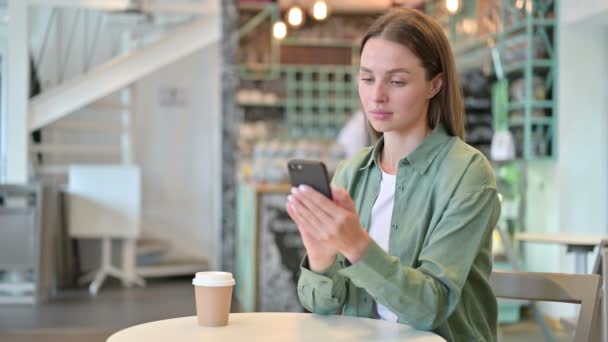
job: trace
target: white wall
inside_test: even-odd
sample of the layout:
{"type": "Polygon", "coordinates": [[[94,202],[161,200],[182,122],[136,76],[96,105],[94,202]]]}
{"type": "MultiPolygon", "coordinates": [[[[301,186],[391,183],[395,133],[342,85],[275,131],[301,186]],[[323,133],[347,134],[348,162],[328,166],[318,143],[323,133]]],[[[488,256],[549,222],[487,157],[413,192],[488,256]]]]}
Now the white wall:
{"type": "Polygon", "coordinates": [[[608,233],[608,63],[608,41],[606,37],[608,30],[608,4],[604,1],[598,1],[595,8],[587,6],[586,15],[568,15],[573,9],[581,7],[575,0],[563,1],[561,12],[565,14],[561,22],[559,45],[559,90],[558,94],[559,122],[559,157],[558,161],[560,194],[560,230],[566,232],[585,232],[608,233]]]}
{"type": "MultiPolygon", "coordinates": [[[[134,89],[133,139],[134,161],[142,168],[143,194],[143,233],[165,238],[173,247],[170,256],[192,256],[206,258],[213,264],[219,263],[214,254],[219,247],[214,241],[220,233],[221,215],[221,117],[220,46],[218,42],[199,52],[185,58],[152,74],[135,84],[134,89]],[[184,96],[185,103],[161,105],[159,97],[162,89],[179,89],[184,96]]],[[[65,75],[68,79],[80,74],[83,69],[84,41],[91,46],[97,21],[101,19],[102,29],[99,42],[91,60],[91,66],[98,65],[117,53],[122,33],[129,23],[128,15],[122,26],[114,24],[122,21],[100,12],[80,13],[79,19],[75,21],[77,10],[69,9],[61,11],[60,25],[55,25],[49,32],[49,40],[39,75],[43,84],[51,86],[59,82],[59,61],[65,53],[74,21],[78,25],[74,37],[71,55],[65,69],[65,75]],[[85,20],[90,24],[88,29],[82,28],[85,20]],[[85,31],[89,38],[84,39],[85,31]]],[[[48,7],[32,10],[31,43],[33,56],[38,57],[51,12],[48,7]]],[[[45,136],[46,141],[69,143],[92,143],[99,137],[88,134],[70,134],[50,128],[45,136]]],[[[104,122],[116,120],[116,115],[98,115],[93,118],[87,113],[76,113],[60,120],[76,121],[84,119],[104,122]]],[[[44,160],[60,163],[66,159],[58,156],[44,160]]],[[[118,136],[112,135],[105,138],[117,142],[118,136]]],[[[106,162],[95,156],[97,162],[106,162]]]]}
{"type": "Polygon", "coordinates": [[[220,44],[216,43],[202,51],[184,59],[149,76],[137,83],[136,99],[137,103],[135,160],[142,166],[144,187],[143,199],[144,231],[167,238],[180,252],[212,259],[216,245],[212,242],[219,229],[219,193],[216,188],[221,181],[221,175],[220,44]],[[181,92],[187,101],[183,106],[161,106],[159,95],[163,88],[174,88],[181,92]]]}
{"type": "MultiPolygon", "coordinates": [[[[559,181],[555,162],[540,161],[528,163],[526,173],[526,180],[527,184],[526,189],[526,208],[525,219],[527,232],[548,232],[555,233],[559,231],[559,181]]],[[[552,245],[534,244],[525,243],[521,245],[526,257],[526,269],[530,271],[547,272],[559,272],[559,263],[555,261],[560,259],[560,247],[552,245]]]]}
{"type": "Polygon", "coordinates": [[[606,37],[608,26],[592,25],[582,23],[565,25],[560,31],[559,106],[559,138],[560,150],[558,162],[561,195],[560,208],[560,222],[562,231],[573,232],[579,231],[603,233],[608,232],[608,159],[608,107],[606,101],[608,94],[608,41],[606,37]]]}
{"type": "Polygon", "coordinates": [[[586,0],[582,2],[571,0],[563,0],[561,1],[560,15],[561,17],[560,22],[565,23],[582,23],[583,21],[587,22],[591,21],[599,23],[599,20],[606,20],[606,15],[608,11],[608,2],[604,0],[586,0]]]}
{"type": "MultiPolygon", "coordinates": [[[[528,177],[528,211],[526,217],[526,228],[530,231],[588,233],[608,233],[608,62],[608,3],[604,1],[593,1],[582,6],[576,0],[564,0],[559,2],[561,15],[558,41],[558,133],[558,149],[557,162],[548,164],[540,163],[530,163],[528,177]]],[[[529,244],[524,248],[527,256],[526,265],[532,271],[574,272],[574,256],[566,253],[566,247],[533,244],[529,244]]],[[[562,305],[542,305],[548,315],[556,317],[574,316],[577,312],[562,305]]],[[[588,258],[588,266],[592,267],[596,256],[591,254],[588,258]]]]}
{"type": "MultiPolygon", "coordinates": [[[[6,137],[4,131],[6,124],[6,114],[7,106],[6,95],[9,93],[6,91],[7,85],[7,78],[6,76],[8,72],[7,60],[8,44],[8,24],[6,16],[7,14],[7,7],[0,7],[0,70],[1,75],[0,78],[0,163],[4,163],[7,157],[5,148],[6,144],[6,137]]],[[[0,181],[3,181],[5,176],[5,168],[0,166],[0,181]]]]}

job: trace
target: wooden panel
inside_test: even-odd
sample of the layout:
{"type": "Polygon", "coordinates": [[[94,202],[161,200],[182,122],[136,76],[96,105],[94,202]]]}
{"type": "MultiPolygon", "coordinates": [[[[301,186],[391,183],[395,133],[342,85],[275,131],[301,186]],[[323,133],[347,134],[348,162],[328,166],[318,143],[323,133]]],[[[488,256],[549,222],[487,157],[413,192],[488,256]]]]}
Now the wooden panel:
{"type": "Polygon", "coordinates": [[[330,47],[308,46],[281,46],[280,55],[281,53],[280,64],[302,64],[333,65],[351,65],[352,51],[351,47],[330,47]]]}

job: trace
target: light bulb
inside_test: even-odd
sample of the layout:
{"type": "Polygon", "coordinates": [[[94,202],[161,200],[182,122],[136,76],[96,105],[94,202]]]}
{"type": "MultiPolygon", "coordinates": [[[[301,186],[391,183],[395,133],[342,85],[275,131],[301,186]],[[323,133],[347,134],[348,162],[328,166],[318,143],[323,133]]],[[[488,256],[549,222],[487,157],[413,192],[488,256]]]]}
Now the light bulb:
{"type": "Polygon", "coordinates": [[[325,1],[321,0],[318,0],[314,3],[313,8],[313,17],[317,20],[323,20],[327,18],[328,14],[328,7],[325,1]]]}
{"type": "Polygon", "coordinates": [[[459,7],[459,1],[457,0],[446,0],[446,7],[448,11],[448,12],[452,13],[452,14],[457,12],[459,7]]]}
{"type": "Polygon", "coordinates": [[[275,39],[281,40],[285,38],[287,34],[287,28],[286,24],[282,21],[278,21],[274,23],[273,28],[273,35],[275,39]]]}
{"type": "Polygon", "coordinates": [[[296,6],[292,6],[288,11],[287,16],[287,20],[290,25],[294,27],[297,27],[303,24],[303,17],[304,16],[303,12],[301,8],[296,6]]]}

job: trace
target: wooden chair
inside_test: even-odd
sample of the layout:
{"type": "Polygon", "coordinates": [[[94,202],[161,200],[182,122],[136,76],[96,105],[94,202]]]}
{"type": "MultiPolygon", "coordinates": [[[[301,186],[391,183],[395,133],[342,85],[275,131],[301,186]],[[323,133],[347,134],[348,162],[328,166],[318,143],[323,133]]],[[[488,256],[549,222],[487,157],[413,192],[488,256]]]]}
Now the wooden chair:
{"type": "MultiPolygon", "coordinates": [[[[516,253],[511,245],[510,238],[507,233],[501,226],[497,225],[495,229],[498,233],[500,237],[501,243],[504,249],[504,253],[508,261],[511,266],[513,271],[519,272],[521,269],[516,253]]],[[[546,322],[543,318],[541,312],[537,306],[535,302],[530,302],[529,306],[533,313],[534,317],[540,326],[544,337],[546,342],[551,342],[555,341],[554,335],[546,322]]],[[[498,342],[502,341],[502,338],[500,330],[498,332],[498,342]]]]}
{"type": "Polygon", "coordinates": [[[496,297],[503,298],[518,299],[534,301],[544,301],[580,304],[579,318],[576,327],[574,342],[583,342],[600,341],[601,335],[599,325],[601,277],[595,274],[574,274],[519,272],[493,271],[491,277],[491,281],[496,297]]]}

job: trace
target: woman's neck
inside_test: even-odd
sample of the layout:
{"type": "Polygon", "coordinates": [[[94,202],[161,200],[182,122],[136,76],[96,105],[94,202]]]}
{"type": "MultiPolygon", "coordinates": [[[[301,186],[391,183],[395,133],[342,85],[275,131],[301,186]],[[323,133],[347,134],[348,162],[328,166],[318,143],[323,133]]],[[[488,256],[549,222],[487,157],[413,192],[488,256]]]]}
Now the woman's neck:
{"type": "Polygon", "coordinates": [[[397,172],[399,161],[407,156],[416,149],[421,142],[431,133],[431,129],[425,124],[411,130],[405,133],[401,132],[388,132],[384,133],[384,144],[380,160],[382,169],[384,172],[395,175],[397,172]]]}

